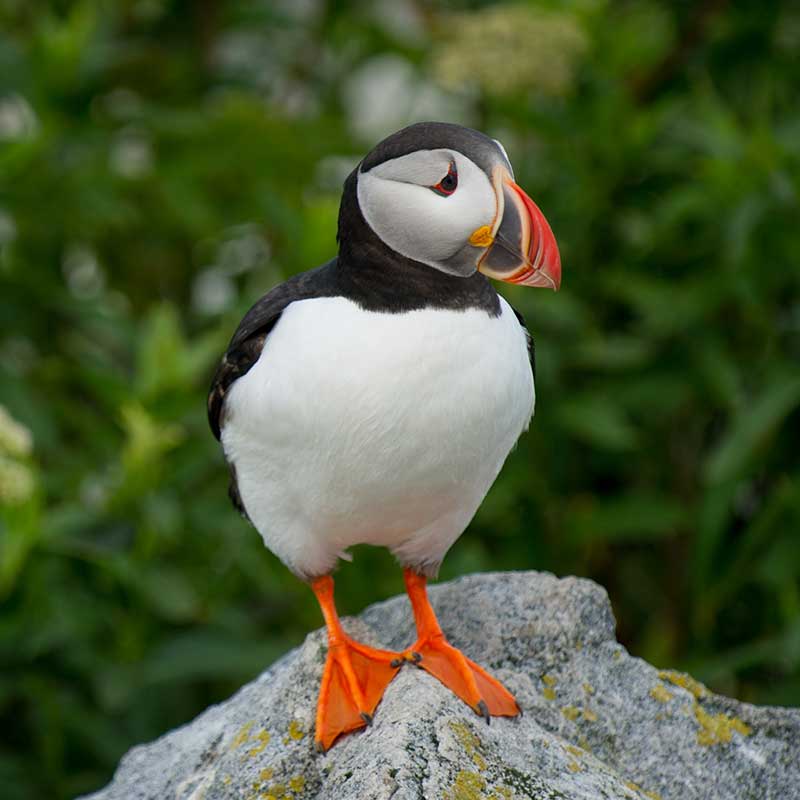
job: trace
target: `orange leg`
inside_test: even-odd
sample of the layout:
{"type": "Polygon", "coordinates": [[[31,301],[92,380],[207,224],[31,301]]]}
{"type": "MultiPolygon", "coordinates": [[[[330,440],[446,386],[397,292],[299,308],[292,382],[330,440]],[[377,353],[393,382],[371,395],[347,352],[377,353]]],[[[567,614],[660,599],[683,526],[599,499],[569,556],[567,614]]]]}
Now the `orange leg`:
{"type": "Polygon", "coordinates": [[[398,672],[397,654],[372,648],[355,641],[344,632],[335,608],[333,579],[328,575],[310,583],[320,605],[327,629],[329,646],[321,682],[316,719],[316,744],[319,750],[327,750],[340,735],[368,725],[386,687],[398,672]]]}
{"type": "Polygon", "coordinates": [[[403,659],[415,663],[433,675],[478,713],[489,721],[490,716],[516,716],[520,710],[514,698],[501,684],[478,665],[465,657],[462,653],[447,642],[428,599],[426,589],[427,579],[406,567],[404,574],[406,587],[416,622],[418,637],[417,642],[402,655],[403,659]]]}

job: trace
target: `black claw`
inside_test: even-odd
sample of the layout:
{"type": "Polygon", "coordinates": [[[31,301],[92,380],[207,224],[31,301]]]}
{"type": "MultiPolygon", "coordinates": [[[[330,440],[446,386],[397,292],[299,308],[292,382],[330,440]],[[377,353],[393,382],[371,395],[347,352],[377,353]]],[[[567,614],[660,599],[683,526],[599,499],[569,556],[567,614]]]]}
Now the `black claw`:
{"type": "Polygon", "coordinates": [[[486,702],[484,700],[480,700],[476,707],[478,714],[484,717],[488,726],[490,724],[491,718],[486,702]]]}
{"type": "Polygon", "coordinates": [[[365,712],[361,712],[360,715],[361,717],[365,722],[367,726],[371,726],[373,721],[373,717],[369,714],[365,712]]]}
{"type": "Polygon", "coordinates": [[[415,651],[412,651],[412,659],[414,664],[418,664],[422,661],[422,657],[421,654],[415,651]]]}
{"type": "Polygon", "coordinates": [[[405,660],[406,659],[400,658],[396,658],[396,659],[391,660],[390,665],[392,668],[396,668],[402,666],[405,660]]]}
{"type": "Polygon", "coordinates": [[[320,741],[316,740],[314,744],[314,748],[317,753],[322,753],[326,752],[324,747],[320,741]]]}

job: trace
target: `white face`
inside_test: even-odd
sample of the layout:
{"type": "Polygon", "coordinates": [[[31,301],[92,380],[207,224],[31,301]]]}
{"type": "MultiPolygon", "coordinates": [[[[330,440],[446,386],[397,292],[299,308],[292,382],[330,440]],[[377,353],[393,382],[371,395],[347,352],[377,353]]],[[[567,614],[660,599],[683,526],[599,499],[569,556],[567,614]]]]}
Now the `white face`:
{"type": "Polygon", "coordinates": [[[492,225],[499,212],[496,193],[486,173],[467,157],[455,150],[436,149],[417,151],[382,163],[365,173],[359,173],[357,191],[358,202],[366,222],[383,242],[395,252],[450,274],[466,276],[474,272],[483,249],[469,244],[470,235],[483,225],[492,225]]]}

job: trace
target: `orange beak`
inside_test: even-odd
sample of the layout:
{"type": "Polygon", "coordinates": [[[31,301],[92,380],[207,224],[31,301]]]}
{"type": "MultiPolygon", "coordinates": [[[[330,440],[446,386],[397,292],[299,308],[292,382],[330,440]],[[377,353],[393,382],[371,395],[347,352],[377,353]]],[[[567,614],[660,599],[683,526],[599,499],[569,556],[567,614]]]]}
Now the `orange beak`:
{"type": "Polygon", "coordinates": [[[554,235],[546,219],[536,204],[514,181],[504,167],[497,167],[493,179],[498,201],[498,213],[491,231],[487,231],[488,246],[479,263],[478,270],[490,277],[519,285],[547,287],[557,291],[561,282],[561,269],[560,256],[554,235]]]}

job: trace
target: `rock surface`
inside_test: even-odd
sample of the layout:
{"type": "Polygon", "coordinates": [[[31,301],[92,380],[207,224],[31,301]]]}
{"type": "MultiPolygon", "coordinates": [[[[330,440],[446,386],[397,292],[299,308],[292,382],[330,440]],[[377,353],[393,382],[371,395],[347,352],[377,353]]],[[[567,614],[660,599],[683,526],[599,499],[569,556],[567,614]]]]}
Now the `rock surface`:
{"type": "MultiPolygon", "coordinates": [[[[452,643],[490,670],[516,695],[525,716],[485,723],[426,672],[406,665],[388,689],[370,729],[341,738],[326,755],[314,752],[313,725],[318,686],[325,653],[325,634],[321,629],[227,701],[210,708],[191,723],[149,744],[134,748],[123,758],[112,783],[90,800],[262,800],[345,799],[544,800],[789,800],[800,797],[800,710],[757,707],[712,694],[686,674],[660,671],[627,653],[615,640],[613,617],[605,591],[588,580],[527,572],[475,575],[430,588],[431,600],[452,643]]],[[[345,620],[347,630],[366,643],[400,650],[413,640],[413,622],[405,597],[374,605],[357,618],[345,620]]]]}

